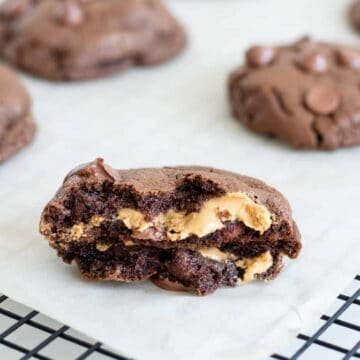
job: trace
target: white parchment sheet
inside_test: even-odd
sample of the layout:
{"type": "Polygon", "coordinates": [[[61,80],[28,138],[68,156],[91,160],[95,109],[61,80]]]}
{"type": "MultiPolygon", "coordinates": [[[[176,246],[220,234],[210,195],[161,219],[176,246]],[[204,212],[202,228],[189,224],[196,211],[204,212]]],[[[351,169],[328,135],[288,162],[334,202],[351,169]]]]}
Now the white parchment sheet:
{"type": "Polygon", "coordinates": [[[347,0],[283,0],[207,1],[174,0],[168,3],[188,28],[190,42],[187,51],[173,62],[151,69],[137,69],[108,79],[72,84],[53,84],[21,75],[33,96],[35,113],[39,126],[38,136],[33,146],[0,167],[0,291],[80,330],[110,345],[125,355],[139,360],[166,359],[191,359],[210,360],[261,359],[277,350],[316,320],[338,293],[359,270],[360,238],[358,231],[360,214],[360,148],[347,149],[329,153],[321,152],[296,151],[276,141],[264,139],[247,131],[230,117],[225,90],[225,82],[228,72],[243,59],[243,50],[252,43],[276,43],[292,40],[306,33],[312,33],[323,39],[356,43],[360,37],[351,31],[346,22],[347,0]],[[77,164],[92,160],[101,155],[110,165],[120,168],[184,164],[210,165],[261,178],[284,193],[290,202],[303,237],[303,250],[298,260],[289,262],[278,279],[270,283],[253,283],[244,287],[222,289],[207,297],[197,297],[187,294],[166,292],[155,287],[150,283],[131,285],[112,283],[97,284],[81,280],[75,267],[63,264],[38,233],[38,219],[43,206],[54,194],[66,173],[77,164]]]}

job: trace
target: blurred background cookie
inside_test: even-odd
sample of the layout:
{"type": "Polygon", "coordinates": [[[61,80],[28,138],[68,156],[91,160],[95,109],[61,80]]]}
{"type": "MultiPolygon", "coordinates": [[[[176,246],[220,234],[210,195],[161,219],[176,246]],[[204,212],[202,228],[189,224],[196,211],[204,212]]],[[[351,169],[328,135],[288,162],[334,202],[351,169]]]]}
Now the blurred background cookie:
{"type": "Polygon", "coordinates": [[[35,133],[35,125],[31,113],[31,102],[28,94],[26,90],[12,71],[3,65],[0,65],[0,163],[6,160],[26,146],[32,141],[35,133]]]}
{"type": "Polygon", "coordinates": [[[161,63],[175,56],[184,48],[186,41],[184,30],[159,0],[97,0],[93,1],[73,0],[8,0],[0,6],[0,40],[3,57],[25,71],[53,80],[77,80],[105,76],[136,65],[152,65],[161,63]]]}
{"type": "Polygon", "coordinates": [[[351,23],[355,30],[360,31],[360,2],[359,0],[355,0],[352,4],[350,8],[349,14],[350,20],[351,23]]]}

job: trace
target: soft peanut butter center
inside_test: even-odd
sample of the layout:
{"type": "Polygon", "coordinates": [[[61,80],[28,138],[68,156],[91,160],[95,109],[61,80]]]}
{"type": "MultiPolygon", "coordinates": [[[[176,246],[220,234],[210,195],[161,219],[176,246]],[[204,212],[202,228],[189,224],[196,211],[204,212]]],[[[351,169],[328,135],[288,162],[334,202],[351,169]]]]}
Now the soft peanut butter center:
{"type": "MultiPolygon", "coordinates": [[[[270,251],[268,251],[255,258],[244,258],[238,259],[235,263],[236,267],[240,268],[244,270],[243,278],[238,280],[239,284],[245,284],[253,280],[257,274],[261,274],[267,271],[273,264],[273,259],[270,251]]],[[[214,247],[208,248],[201,248],[198,250],[201,254],[203,256],[220,262],[228,260],[235,260],[237,259],[236,255],[228,252],[224,252],[214,247]]]]}
{"type": "Polygon", "coordinates": [[[101,252],[104,252],[108,250],[111,246],[112,245],[105,242],[98,242],[96,245],[96,249],[101,252]]]}
{"type": "Polygon", "coordinates": [[[167,233],[167,237],[171,240],[181,240],[193,235],[202,237],[223,228],[226,221],[242,221],[246,226],[263,234],[266,230],[270,228],[272,222],[269,210],[264,206],[256,203],[244,193],[236,192],[238,193],[229,193],[223,196],[211,199],[205,202],[199,212],[194,212],[186,214],[185,212],[176,212],[172,210],[158,216],[153,221],[147,221],[142,213],[136,210],[129,208],[120,209],[117,218],[124,222],[125,226],[130,229],[142,232],[151,227],[163,230],[167,233]]]}
{"type": "Polygon", "coordinates": [[[255,275],[265,273],[273,264],[273,259],[270,251],[268,251],[255,258],[245,258],[238,260],[235,264],[236,266],[244,269],[245,271],[243,278],[238,280],[240,284],[245,284],[255,279],[255,275]]]}
{"type": "Polygon", "coordinates": [[[145,216],[140,212],[136,210],[129,208],[124,208],[119,211],[117,218],[122,221],[128,229],[131,229],[136,230],[141,232],[146,230],[150,227],[152,223],[148,222],[145,220],[145,216]]]}
{"type": "Polygon", "coordinates": [[[85,231],[85,225],[82,223],[76,225],[75,226],[74,224],[70,230],[70,239],[73,240],[79,240],[83,235],[85,231]]]}
{"type": "Polygon", "coordinates": [[[90,222],[94,227],[97,227],[101,225],[101,224],[105,219],[104,217],[97,215],[95,215],[91,217],[90,222]]]}
{"type": "Polygon", "coordinates": [[[217,248],[213,247],[205,248],[206,247],[198,249],[198,252],[203,256],[210,259],[221,262],[228,260],[235,260],[239,257],[231,253],[222,251],[217,248]]]}

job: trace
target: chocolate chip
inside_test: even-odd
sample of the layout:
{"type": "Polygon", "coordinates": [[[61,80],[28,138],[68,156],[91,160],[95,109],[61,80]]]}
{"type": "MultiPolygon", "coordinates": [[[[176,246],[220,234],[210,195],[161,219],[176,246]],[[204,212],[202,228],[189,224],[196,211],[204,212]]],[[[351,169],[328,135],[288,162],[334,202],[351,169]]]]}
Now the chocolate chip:
{"type": "Polygon", "coordinates": [[[323,73],[327,71],[328,69],[328,62],[324,54],[316,50],[304,50],[304,51],[298,54],[295,59],[295,64],[300,68],[305,71],[315,73],[323,73]]]}
{"type": "Polygon", "coordinates": [[[305,97],[305,102],[308,108],[316,114],[325,115],[331,114],[335,112],[338,108],[340,104],[340,95],[336,88],[329,84],[318,84],[308,91],[305,97]]]}
{"type": "Polygon", "coordinates": [[[78,1],[74,0],[63,0],[55,9],[55,17],[57,21],[63,25],[71,25],[71,26],[80,24],[83,20],[83,13],[78,1]]]}
{"type": "Polygon", "coordinates": [[[0,8],[0,17],[7,18],[12,18],[17,16],[21,14],[30,4],[30,0],[5,0],[7,1],[1,3],[0,8]]]}
{"type": "Polygon", "coordinates": [[[184,292],[189,290],[189,288],[185,287],[185,286],[178,282],[171,281],[167,279],[162,279],[152,278],[151,281],[157,286],[162,289],[171,291],[184,292]]]}
{"type": "Polygon", "coordinates": [[[336,57],[339,64],[343,66],[351,68],[356,69],[360,68],[360,52],[354,49],[346,48],[340,48],[336,50],[336,57]]]}
{"type": "Polygon", "coordinates": [[[272,47],[254,46],[256,47],[252,47],[247,51],[246,56],[247,64],[252,67],[261,67],[265,66],[269,64],[273,61],[275,55],[275,51],[272,47]]]}

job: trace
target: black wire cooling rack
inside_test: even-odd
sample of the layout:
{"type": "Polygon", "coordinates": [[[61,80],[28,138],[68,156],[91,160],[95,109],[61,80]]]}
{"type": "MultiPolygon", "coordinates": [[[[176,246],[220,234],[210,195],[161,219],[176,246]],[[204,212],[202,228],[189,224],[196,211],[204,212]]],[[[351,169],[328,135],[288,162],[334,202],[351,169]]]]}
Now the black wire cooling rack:
{"type": "MultiPolygon", "coordinates": [[[[102,344],[74,330],[67,326],[45,316],[40,313],[14,301],[4,295],[0,295],[0,360],[32,359],[51,360],[81,360],[85,359],[96,360],[114,359],[119,360],[129,360],[102,344]]],[[[339,295],[331,315],[322,315],[318,326],[312,335],[299,334],[293,344],[281,353],[271,355],[270,359],[289,360],[303,359],[310,360],[360,359],[360,276],[358,274],[345,292],[339,295]]]]}
{"type": "Polygon", "coordinates": [[[295,342],[291,344],[288,350],[289,355],[282,353],[272,355],[270,359],[285,360],[307,359],[316,360],[324,360],[341,359],[346,360],[360,358],[360,275],[357,275],[349,287],[350,291],[348,294],[339,294],[335,305],[331,315],[322,315],[319,323],[312,335],[299,334],[295,342]]]}
{"type": "Polygon", "coordinates": [[[4,295],[0,295],[0,360],[32,359],[51,360],[55,359],[68,360],[74,359],[81,360],[85,359],[100,360],[112,359],[121,360],[129,360],[106,347],[100,342],[98,342],[74,330],[69,327],[47,317],[38,312],[16,302],[4,295]]]}

